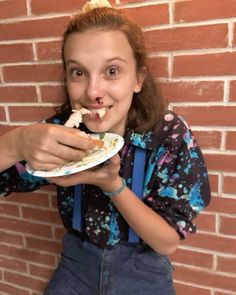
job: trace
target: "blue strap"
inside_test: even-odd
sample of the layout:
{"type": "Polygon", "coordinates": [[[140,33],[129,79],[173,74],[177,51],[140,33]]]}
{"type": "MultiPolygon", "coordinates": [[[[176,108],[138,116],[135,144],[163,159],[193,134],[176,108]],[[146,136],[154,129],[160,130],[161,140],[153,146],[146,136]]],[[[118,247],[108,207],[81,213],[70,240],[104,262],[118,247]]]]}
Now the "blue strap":
{"type": "MultiPolygon", "coordinates": [[[[133,170],[132,179],[132,190],[136,195],[137,197],[141,199],[143,194],[143,188],[144,176],[145,168],[146,154],[145,150],[137,148],[135,149],[134,158],[133,170]]],[[[74,189],[74,199],[73,216],[72,225],[73,229],[78,230],[76,231],[81,231],[82,227],[82,222],[81,211],[82,205],[81,203],[82,199],[81,194],[82,196],[82,185],[76,185],[74,189]]],[[[128,241],[131,243],[138,243],[139,241],[139,237],[135,234],[131,228],[129,228],[129,234],[128,241]]]]}
{"type": "MultiPolygon", "coordinates": [[[[142,198],[143,194],[143,190],[144,176],[145,170],[146,154],[145,150],[137,148],[135,150],[132,177],[132,185],[131,187],[134,194],[140,199],[142,198]]],[[[128,241],[131,243],[137,243],[139,242],[139,238],[134,231],[130,228],[129,227],[129,232],[128,241]]]]}
{"type": "Polygon", "coordinates": [[[72,225],[73,229],[78,230],[76,231],[81,231],[82,227],[81,209],[82,207],[82,185],[80,184],[81,185],[76,185],[74,189],[74,199],[73,216],[72,225]]]}

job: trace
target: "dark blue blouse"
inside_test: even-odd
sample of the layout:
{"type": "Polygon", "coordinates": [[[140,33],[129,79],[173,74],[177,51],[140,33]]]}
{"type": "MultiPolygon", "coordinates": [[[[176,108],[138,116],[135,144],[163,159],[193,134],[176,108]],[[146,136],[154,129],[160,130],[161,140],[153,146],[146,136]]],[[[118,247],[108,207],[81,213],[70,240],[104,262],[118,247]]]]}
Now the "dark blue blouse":
{"type": "MultiPolygon", "coordinates": [[[[120,152],[121,162],[121,166],[120,175],[125,178],[128,186],[131,187],[134,152],[135,147],[145,149],[147,154],[146,161],[143,198],[143,202],[166,220],[167,223],[175,229],[182,240],[186,237],[188,232],[194,233],[197,230],[193,220],[202,209],[210,203],[210,192],[208,176],[206,166],[200,149],[190,129],[184,120],[173,112],[167,111],[155,131],[150,131],[143,134],[136,133],[132,130],[127,130],[125,136],[125,144],[120,152]]],[[[85,185],[82,196],[82,200],[83,232],[88,240],[102,248],[114,245],[122,239],[127,239],[128,231],[128,225],[113,205],[112,201],[108,197],[104,195],[101,189],[92,185],[85,185]]],[[[49,183],[44,179],[29,175],[25,170],[25,162],[21,162],[1,173],[0,174],[0,196],[6,196],[13,192],[25,192],[35,190],[49,183]]],[[[58,207],[64,226],[68,231],[72,231],[72,217],[74,198],[74,187],[63,187],[57,186],[58,207]]],[[[64,124],[65,120],[59,114],[45,121],[48,123],[64,124]]]]}

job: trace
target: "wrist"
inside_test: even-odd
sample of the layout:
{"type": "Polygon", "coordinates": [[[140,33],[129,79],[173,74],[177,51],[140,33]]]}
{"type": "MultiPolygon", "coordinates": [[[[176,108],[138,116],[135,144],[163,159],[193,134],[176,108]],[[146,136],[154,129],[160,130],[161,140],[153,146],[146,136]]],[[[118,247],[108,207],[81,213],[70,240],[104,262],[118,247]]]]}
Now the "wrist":
{"type": "Polygon", "coordinates": [[[107,196],[111,198],[116,196],[120,194],[126,187],[126,182],[124,178],[121,177],[119,178],[120,182],[119,186],[116,186],[116,189],[112,190],[103,190],[103,193],[107,196]]]}

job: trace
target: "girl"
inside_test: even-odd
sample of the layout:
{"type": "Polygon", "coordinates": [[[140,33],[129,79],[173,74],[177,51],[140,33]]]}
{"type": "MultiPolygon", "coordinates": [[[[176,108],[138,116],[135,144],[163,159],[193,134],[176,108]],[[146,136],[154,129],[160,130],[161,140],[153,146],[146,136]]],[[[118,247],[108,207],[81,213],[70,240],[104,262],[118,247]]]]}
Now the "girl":
{"type": "Polygon", "coordinates": [[[161,97],[157,94],[155,86],[148,69],[143,37],[140,27],[119,10],[108,7],[96,7],[73,17],[64,34],[62,48],[62,57],[65,73],[64,85],[66,96],[66,101],[55,116],[42,123],[16,129],[1,137],[0,150],[4,157],[1,162],[0,192],[4,197],[13,191],[32,191],[48,183],[46,179],[29,176],[24,167],[26,160],[35,169],[48,170],[64,164],[70,160],[81,159],[94,145],[89,137],[81,136],[80,131],[63,126],[71,114],[71,110],[85,108],[94,113],[93,115],[84,115],[80,129],[89,133],[112,132],[125,138],[125,144],[121,151],[105,164],[79,173],[50,179],[57,187],[58,207],[64,225],[67,231],[63,239],[63,249],[60,262],[44,293],[46,295],[74,294],[89,295],[97,294],[112,295],[175,295],[172,279],[172,267],[168,260],[167,256],[175,251],[179,244],[179,240],[185,238],[188,232],[195,232],[196,228],[192,221],[201,210],[209,203],[210,193],[206,167],[200,150],[187,124],[173,112],[164,111],[161,97]],[[102,119],[94,112],[105,108],[105,114],[102,119]]]}

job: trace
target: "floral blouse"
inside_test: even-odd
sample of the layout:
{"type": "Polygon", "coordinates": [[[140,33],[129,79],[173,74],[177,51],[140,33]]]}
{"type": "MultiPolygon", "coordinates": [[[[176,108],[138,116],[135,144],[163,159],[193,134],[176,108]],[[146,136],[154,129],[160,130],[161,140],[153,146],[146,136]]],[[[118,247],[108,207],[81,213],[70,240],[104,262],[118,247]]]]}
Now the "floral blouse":
{"type": "MultiPolygon", "coordinates": [[[[184,120],[173,112],[167,111],[155,131],[150,131],[143,134],[136,133],[132,130],[127,130],[124,137],[125,144],[120,152],[121,162],[120,175],[126,180],[127,186],[131,188],[134,152],[135,146],[146,150],[145,180],[144,181],[143,202],[161,216],[171,226],[176,230],[182,240],[187,237],[188,232],[194,233],[196,229],[193,219],[210,201],[210,191],[207,170],[201,151],[190,129],[184,120]]],[[[102,248],[116,245],[121,239],[127,240],[129,226],[116,209],[109,197],[105,196],[100,188],[92,185],[84,185],[82,196],[82,215],[83,235],[91,242],[102,248]]],[[[23,192],[32,191],[48,184],[47,180],[28,174],[25,169],[25,162],[21,162],[0,173],[0,196],[6,196],[13,192],[23,192]]],[[[57,195],[59,212],[65,227],[68,231],[72,231],[72,221],[74,198],[74,187],[63,187],[57,186],[57,195]]],[[[62,124],[67,120],[58,114],[46,121],[47,123],[62,124]]]]}

